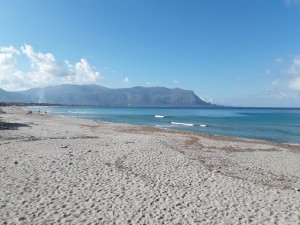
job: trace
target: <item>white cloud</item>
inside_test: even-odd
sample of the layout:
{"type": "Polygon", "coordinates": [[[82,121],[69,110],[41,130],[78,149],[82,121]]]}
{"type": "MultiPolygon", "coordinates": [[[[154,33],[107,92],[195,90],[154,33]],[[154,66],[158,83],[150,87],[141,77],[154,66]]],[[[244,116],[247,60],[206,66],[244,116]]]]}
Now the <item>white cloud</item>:
{"type": "Polygon", "coordinates": [[[39,87],[65,83],[78,84],[82,84],[95,83],[100,77],[100,73],[90,66],[90,65],[86,59],[82,59],[73,65],[67,61],[59,61],[50,53],[35,52],[33,47],[27,44],[23,45],[20,51],[11,46],[7,47],[0,47],[0,87],[6,90],[10,90],[12,91],[25,89],[33,87],[39,87]],[[19,69],[16,62],[18,57],[23,57],[25,56],[31,70],[25,72],[19,69]]]}
{"type": "Polygon", "coordinates": [[[293,60],[292,64],[288,70],[287,73],[288,76],[291,77],[288,85],[289,89],[296,91],[300,91],[300,57],[298,56],[296,56],[293,60]]]}
{"type": "Polygon", "coordinates": [[[33,47],[29,45],[25,44],[25,45],[21,47],[22,52],[30,59],[31,63],[31,68],[36,71],[40,73],[42,75],[64,76],[68,75],[66,69],[62,63],[57,62],[53,54],[49,53],[44,54],[39,52],[40,53],[35,53],[33,47]]]}
{"type": "Polygon", "coordinates": [[[127,84],[130,82],[129,78],[126,76],[123,80],[124,83],[127,84]]]}
{"type": "Polygon", "coordinates": [[[272,86],[275,87],[279,85],[280,83],[280,81],[279,80],[276,80],[272,81],[272,86]]]}
{"type": "Polygon", "coordinates": [[[300,0],[284,0],[285,2],[288,6],[292,4],[299,4],[300,2],[300,0]]]}
{"type": "Polygon", "coordinates": [[[20,52],[12,46],[8,46],[10,47],[0,47],[0,52],[5,53],[17,54],[18,56],[20,53],[20,52]]]}
{"type": "Polygon", "coordinates": [[[284,98],[288,96],[285,92],[277,92],[279,93],[274,93],[272,97],[271,94],[269,97],[271,97],[275,98],[280,99],[284,98]]]}
{"type": "Polygon", "coordinates": [[[275,70],[274,74],[275,78],[270,83],[270,88],[266,90],[264,97],[268,98],[277,99],[294,99],[299,98],[300,90],[300,56],[295,56],[290,60],[285,60],[283,59],[277,60],[285,63],[281,66],[279,70],[273,69],[275,70]]]}
{"type": "Polygon", "coordinates": [[[287,75],[294,77],[296,77],[300,76],[300,56],[296,56],[293,60],[292,65],[290,67],[287,72],[287,75]]]}
{"type": "Polygon", "coordinates": [[[296,91],[300,91],[300,77],[298,77],[292,80],[291,81],[289,85],[289,88],[296,91]]]}
{"type": "Polygon", "coordinates": [[[161,84],[158,82],[153,82],[149,81],[145,83],[148,85],[146,86],[158,86],[161,84]]]}
{"type": "Polygon", "coordinates": [[[276,59],[275,60],[275,64],[278,65],[283,64],[284,63],[284,59],[280,57],[276,59]]]}
{"type": "Polygon", "coordinates": [[[213,98],[212,98],[208,96],[207,96],[203,95],[205,96],[201,95],[200,98],[201,99],[206,102],[212,103],[213,102],[213,98]]]}
{"type": "Polygon", "coordinates": [[[173,83],[176,85],[180,83],[178,80],[174,80],[173,83]]]}
{"type": "Polygon", "coordinates": [[[96,80],[100,77],[100,73],[92,69],[87,60],[83,59],[81,59],[79,63],[78,61],[75,66],[75,73],[68,76],[68,79],[72,78],[74,82],[77,83],[89,83],[96,82],[96,80]]]}
{"type": "Polygon", "coordinates": [[[8,90],[14,90],[22,88],[24,85],[22,72],[17,70],[15,67],[16,67],[16,57],[21,53],[13,47],[9,46],[10,47],[1,47],[0,50],[0,88],[2,88],[8,90]]]}
{"type": "Polygon", "coordinates": [[[268,76],[272,75],[271,74],[271,71],[268,69],[265,70],[265,75],[268,76]]]}
{"type": "Polygon", "coordinates": [[[18,55],[19,53],[16,49],[11,46],[9,47],[1,47],[0,50],[0,70],[9,70],[14,68],[15,62],[15,55],[18,55]]]}
{"type": "Polygon", "coordinates": [[[267,89],[265,90],[260,94],[255,97],[259,98],[264,99],[262,98],[269,99],[277,99],[277,100],[286,98],[287,99],[291,97],[292,95],[288,91],[277,89],[267,89]]]}

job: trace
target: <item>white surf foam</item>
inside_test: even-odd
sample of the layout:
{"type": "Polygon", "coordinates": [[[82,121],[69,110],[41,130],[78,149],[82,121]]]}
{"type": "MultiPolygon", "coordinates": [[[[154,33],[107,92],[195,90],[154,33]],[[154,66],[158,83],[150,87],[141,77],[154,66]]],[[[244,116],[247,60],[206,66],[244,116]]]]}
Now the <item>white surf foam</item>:
{"type": "Polygon", "coordinates": [[[89,111],[85,112],[73,111],[68,111],[68,113],[77,114],[93,114],[93,112],[87,112],[89,111]]]}
{"type": "Polygon", "coordinates": [[[155,118],[164,118],[166,116],[160,115],[155,115],[155,118]]]}
{"type": "Polygon", "coordinates": [[[171,124],[175,125],[188,126],[196,126],[194,124],[188,123],[183,123],[175,122],[171,122],[171,124]]]}
{"type": "Polygon", "coordinates": [[[174,125],[185,126],[194,126],[207,127],[207,125],[205,124],[199,124],[185,123],[176,122],[172,122],[170,123],[174,125]]]}

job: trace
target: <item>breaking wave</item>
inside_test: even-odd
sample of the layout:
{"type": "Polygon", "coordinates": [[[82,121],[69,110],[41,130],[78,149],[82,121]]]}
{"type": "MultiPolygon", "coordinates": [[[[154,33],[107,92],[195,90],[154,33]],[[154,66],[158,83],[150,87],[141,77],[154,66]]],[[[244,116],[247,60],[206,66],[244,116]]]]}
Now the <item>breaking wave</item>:
{"type": "Polygon", "coordinates": [[[196,126],[205,127],[208,125],[204,124],[199,124],[185,123],[176,122],[172,122],[170,123],[174,125],[185,126],[196,126]]]}

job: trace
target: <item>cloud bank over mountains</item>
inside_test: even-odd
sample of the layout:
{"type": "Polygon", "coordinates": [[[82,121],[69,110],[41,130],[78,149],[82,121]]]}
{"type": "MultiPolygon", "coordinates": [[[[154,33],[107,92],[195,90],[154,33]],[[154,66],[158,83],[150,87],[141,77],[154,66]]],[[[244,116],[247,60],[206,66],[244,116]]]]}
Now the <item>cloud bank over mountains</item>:
{"type": "Polygon", "coordinates": [[[40,87],[65,83],[72,84],[88,84],[95,83],[100,77],[100,73],[92,67],[86,59],[81,59],[73,65],[66,60],[64,61],[58,61],[52,53],[47,53],[35,52],[34,48],[28,44],[24,44],[19,50],[12,46],[6,47],[0,47],[0,87],[6,90],[13,91],[23,90],[34,87],[40,87]],[[20,64],[22,64],[22,69],[20,64]]]}

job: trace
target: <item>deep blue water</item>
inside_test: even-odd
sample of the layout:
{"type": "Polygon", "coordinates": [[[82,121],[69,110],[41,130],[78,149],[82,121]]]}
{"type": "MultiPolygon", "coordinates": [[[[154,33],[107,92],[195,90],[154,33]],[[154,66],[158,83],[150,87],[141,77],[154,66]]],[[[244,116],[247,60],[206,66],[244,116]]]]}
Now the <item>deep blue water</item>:
{"type": "Polygon", "coordinates": [[[32,110],[39,110],[54,114],[70,117],[74,117],[111,122],[153,126],[169,129],[182,130],[186,130],[203,133],[256,139],[273,141],[287,143],[300,144],[300,109],[281,109],[259,108],[123,108],[89,107],[60,107],[31,107],[32,110]],[[165,116],[162,118],[154,117],[156,115],[165,116]]]}

